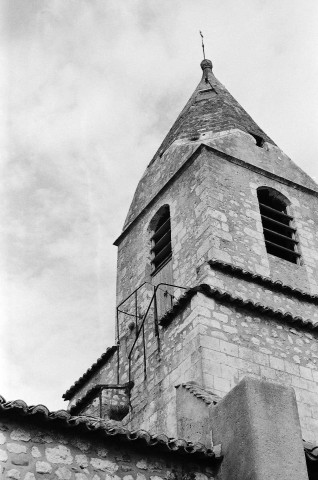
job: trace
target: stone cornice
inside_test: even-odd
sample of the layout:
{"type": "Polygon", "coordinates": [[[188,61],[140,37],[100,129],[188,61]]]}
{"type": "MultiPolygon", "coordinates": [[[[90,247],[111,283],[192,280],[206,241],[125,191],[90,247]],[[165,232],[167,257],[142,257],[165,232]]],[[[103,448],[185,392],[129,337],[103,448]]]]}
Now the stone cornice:
{"type": "Polygon", "coordinates": [[[318,322],[314,323],[310,320],[299,316],[295,316],[290,312],[284,312],[281,310],[276,310],[270,307],[264,305],[259,302],[255,302],[251,300],[245,300],[241,297],[235,296],[227,292],[223,292],[206,284],[201,284],[186,291],[185,293],[172,308],[160,319],[160,325],[164,327],[170,324],[178,313],[180,313],[190,301],[198,292],[208,297],[213,298],[222,303],[229,304],[249,310],[284,322],[290,324],[290,326],[297,326],[307,330],[317,332],[318,330],[318,322]]]}
{"type": "Polygon", "coordinates": [[[240,267],[232,265],[222,261],[216,259],[212,259],[207,261],[211,268],[218,270],[224,271],[225,273],[233,275],[237,278],[241,278],[247,281],[252,281],[252,282],[270,289],[276,292],[285,293],[314,304],[318,305],[318,295],[314,295],[292,287],[283,283],[279,281],[272,280],[271,278],[262,276],[262,275],[253,273],[240,267]]]}

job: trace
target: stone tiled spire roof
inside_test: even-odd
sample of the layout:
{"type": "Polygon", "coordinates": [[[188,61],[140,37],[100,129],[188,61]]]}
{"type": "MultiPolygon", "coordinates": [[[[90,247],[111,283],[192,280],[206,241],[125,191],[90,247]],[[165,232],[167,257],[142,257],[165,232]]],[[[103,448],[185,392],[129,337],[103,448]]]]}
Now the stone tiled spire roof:
{"type": "Polygon", "coordinates": [[[212,62],[206,59],[201,62],[201,67],[203,71],[202,79],[170,130],[154,156],[153,161],[159,156],[161,156],[165,151],[175,140],[185,138],[195,139],[195,137],[206,132],[212,132],[214,133],[237,128],[261,138],[261,139],[274,145],[276,144],[268,137],[221,83],[217,80],[212,71],[212,62]]]}

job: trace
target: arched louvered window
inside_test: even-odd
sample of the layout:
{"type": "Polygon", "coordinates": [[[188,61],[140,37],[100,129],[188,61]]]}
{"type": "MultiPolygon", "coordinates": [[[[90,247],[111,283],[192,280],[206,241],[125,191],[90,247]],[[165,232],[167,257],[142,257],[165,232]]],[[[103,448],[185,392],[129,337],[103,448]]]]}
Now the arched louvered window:
{"type": "Polygon", "coordinates": [[[296,238],[296,230],[293,224],[293,218],[287,212],[288,201],[278,192],[272,189],[260,187],[257,192],[265,242],[267,252],[278,257],[293,263],[299,263],[300,255],[297,250],[298,242],[296,238]]]}
{"type": "Polygon", "coordinates": [[[153,234],[151,238],[152,244],[151,252],[152,254],[152,258],[151,262],[153,267],[153,273],[155,273],[161,268],[170,260],[172,255],[171,240],[171,230],[170,215],[170,211],[168,206],[163,206],[159,211],[154,218],[153,234]]]}

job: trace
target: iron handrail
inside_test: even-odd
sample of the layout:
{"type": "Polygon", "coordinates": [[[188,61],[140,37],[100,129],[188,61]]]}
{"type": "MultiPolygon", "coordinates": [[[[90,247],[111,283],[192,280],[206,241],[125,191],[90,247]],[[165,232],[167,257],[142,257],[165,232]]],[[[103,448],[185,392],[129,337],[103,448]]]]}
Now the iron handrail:
{"type": "Polygon", "coordinates": [[[130,357],[133,349],[138,339],[142,328],[144,324],[154,298],[158,289],[160,285],[168,286],[176,288],[180,288],[185,290],[189,287],[183,287],[171,284],[164,283],[160,283],[155,286],[154,287],[154,292],[151,299],[145,314],[144,315],[141,325],[136,335],[135,341],[134,342],[128,355],[128,357],[130,357]]]}
{"type": "Polygon", "coordinates": [[[137,319],[138,315],[137,296],[138,292],[144,285],[148,284],[152,286],[153,285],[149,282],[146,281],[141,284],[129,295],[117,305],[116,310],[116,328],[117,332],[116,333],[117,339],[116,344],[117,342],[117,383],[119,384],[120,355],[119,348],[120,344],[119,333],[119,313],[122,313],[126,315],[133,316],[135,317],[136,329],[137,331],[137,319]],[[135,314],[131,314],[127,312],[120,310],[120,308],[126,301],[130,299],[134,294],[135,296],[135,314]]]}
{"type": "Polygon", "coordinates": [[[117,332],[117,384],[120,384],[120,350],[119,321],[119,313],[135,317],[136,323],[136,336],[128,354],[129,372],[129,382],[131,382],[131,360],[134,349],[139,338],[142,332],[143,339],[144,374],[146,379],[147,374],[146,346],[145,343],[145,331],[144,329],[146,320],[148,316],[152,304],[154,304],[154,326],[158,344],[158,351],[160,351],[160,347],[159,324],[158,319],[157,296],[157,291],[160,290],[170,295],[171,297],[171,307],[174,296],[167,290],[164,291],[161,287],[163,286],[168,287],[174,287],[172,288],[187,290],[188,287],[179,286],[162,282],[154,285],[149,282],[145,281],[137,287],[134,291],[118,304],[116,308],[117,332]],[[144,316],[138,315],[138,291],[146,285],[150,285],[153,289],[153,293],[145,313],[144,316]],[[135,314],[129,313],[119,308],[134,295],[135,297],[135,314]],[[142,319],[140,326],[138,326],[138,319],[142,319]]]}
{"type": "MultiPolygon", "coordinates": [[[[156,295],[158,290],[160,286],[164,286],[178,288],[185,290],[189,287],[184,287],[176,285],[161,282],[154,286],[154,292],[142,320],[141,324],[139,328],[136,332],[136,336],[132,346],[128,354],[129,368],[129,383],[131,380],[131,357],[135,346],[139,338],[141,331],[143,331],[143,344],[144,342],[144,325],[151,307],[151,306],[154,301],[154,315],[155,331],[158,341],[158,350],[160,351],[159,325],[158,323],[157,300],[156,295]]],[[[147,365],[146,363],[145,344],[144,346],[144,371],[145,379],[147,374],[146,369],[147,365]]]]}
{"type": "Polygon", "coordinates": [[[117,305],[117,309],[118,308],[124,303],[134,294],[142,287],[146,284],[148,284],[152,286],[154,285],[149,282],[146,281],[144,282],[137,287],[132,293],[121,302],[117,305]]]}

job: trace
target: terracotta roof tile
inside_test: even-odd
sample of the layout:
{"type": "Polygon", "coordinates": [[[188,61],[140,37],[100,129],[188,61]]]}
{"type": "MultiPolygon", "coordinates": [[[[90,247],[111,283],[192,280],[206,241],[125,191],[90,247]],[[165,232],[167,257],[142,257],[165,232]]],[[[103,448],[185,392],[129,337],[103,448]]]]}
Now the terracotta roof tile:
{"type": "Polygon", "coordinates": [[[202,444],[189,442],[182,439],[172,438],[163,434],[159,435],[154,435],[144,430],[130,431],[111,421],[105,421],[93,417],[85,416],[72,416],[69,412],[62,410],[51,412],[43,405],[29,406],[22,400],[17,400],[8,402],[0,395],[0,415],[5,415],[10,416],[16,419],[19,417],[28,417],[32,420],[33,418],[40,422],[49,423],[50,426],[72,428],[87,432],[89,431],[99,433],[106,437],[116,437],[119,441],[128,442],[133,441],[145,447],[149,447],[165,451],[175,452],[181,454],[190,454],[194,458],[208,458],[217,460],[221,458],[212,450],[207,448],[202,444]]]}
{"type": "Polygon", "coordinates": [[[176,388],[177,388],[181,387],[186,389],[197,398],[201,399],[202,401],[208,405],[213,405],[218,404],[216,403],[222,399],[218,396],[212,392],[203,388],[200,386],[195,382],[187,382],[176,386],[176,388]]]}

